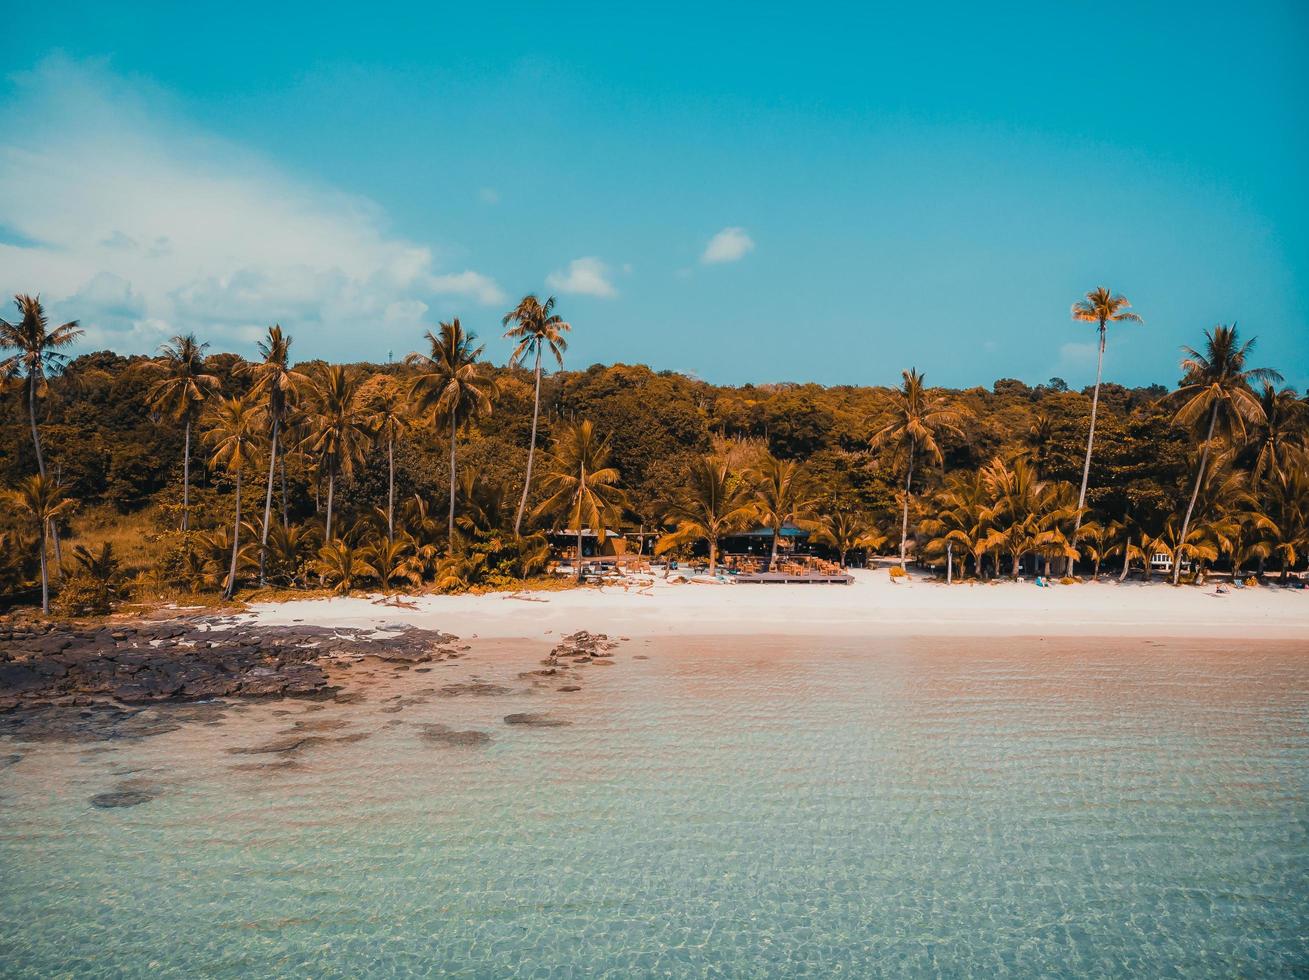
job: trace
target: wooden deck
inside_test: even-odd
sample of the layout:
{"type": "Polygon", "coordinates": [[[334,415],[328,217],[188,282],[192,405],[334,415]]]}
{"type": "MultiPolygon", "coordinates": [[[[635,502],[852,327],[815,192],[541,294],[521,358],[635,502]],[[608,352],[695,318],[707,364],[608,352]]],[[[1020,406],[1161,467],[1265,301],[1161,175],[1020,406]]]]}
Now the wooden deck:
{"type": "Polygon", "coordinates": [[[779,572],[740,573],[733,578],[737,584],[840,584],[847,585],[853,582],[853,577],[847,574],[802,573],[798,574],[779,572]]]}

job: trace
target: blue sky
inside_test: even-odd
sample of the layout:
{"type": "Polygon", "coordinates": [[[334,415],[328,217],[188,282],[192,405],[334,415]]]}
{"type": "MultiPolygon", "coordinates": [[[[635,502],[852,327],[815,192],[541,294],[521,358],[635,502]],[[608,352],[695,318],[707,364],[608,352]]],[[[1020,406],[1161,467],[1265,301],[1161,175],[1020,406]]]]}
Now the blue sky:
{"type": "Polygon", "coordinates": [[[173,332],[194,330],[217,348],[251,352],[255,336],[276,319],[296,336],[296,355],[378,360],[414,349],[423,328],[457,314],[503,359],[498,316],[524,291],[553,292],[575,328],[570,366],[621,360],[692,372],[713,381],[893,382],[911,364],[942,385],[988,384],[996,378],[1094,380],[1093,331],[1069,321],[1069,303],[1101,282],[1126,294],[1147,323],[1114,332],[1105,372],[1123,383],[1175,382],[1178,345],[1199,342],[1206,326],[1235,320],[1297,387],[1309,386],[1309,57],[1309,9],[1303,3],[977,5],[811,8],[760,5],[455,7],[407,6],[37,4],[9,3],[9,36],[24,39],[0,87],[0,290],[42,291],[54,316],[82,318],[92,345],[147,352],[173,332]]]}

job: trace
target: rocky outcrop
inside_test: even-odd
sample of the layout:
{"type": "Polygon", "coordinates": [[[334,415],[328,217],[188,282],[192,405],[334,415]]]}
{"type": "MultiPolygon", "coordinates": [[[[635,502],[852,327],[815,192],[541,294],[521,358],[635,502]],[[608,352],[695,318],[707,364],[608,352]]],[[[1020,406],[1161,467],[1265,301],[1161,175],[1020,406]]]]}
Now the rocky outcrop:
{"type": "Polygon", "coordinates": [[[0,712],[31,704],[82,705],[105,699],[127,706],[175,700],[193,701],[229,697],[248,698],[329,696],[333,692],[323,663],[333,659],[355,660],[369,656],[399,664],[422,663],[461,655],[449,645],[458,638],[434,631],[395,627],[380,635],[377,631],[330,629],[308,626],[258,627],[230,618],[76,628],[56,624],[0,625],[0,712]]]}

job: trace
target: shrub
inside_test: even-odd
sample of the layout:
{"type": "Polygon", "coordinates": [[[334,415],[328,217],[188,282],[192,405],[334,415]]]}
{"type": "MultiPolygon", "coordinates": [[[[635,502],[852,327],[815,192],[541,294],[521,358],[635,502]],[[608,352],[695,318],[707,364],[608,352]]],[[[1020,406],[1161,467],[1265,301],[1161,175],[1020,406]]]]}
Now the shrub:
{"type": "Polygon", "coordinates": [[[906,570],[898,566],[894,566],[889,569],[889,575],[891,579],[907,578],[908,576],[906,570]]]}
{"type": "Polygon", "coordinates": [[[107,581],[93,577],[89,574],[79,573],[68,578],[60,589],[54,604],[54,610],[59,615],[67,617],[80,617],[106,615],[111,611],[112,605],[111,587],[107,581]]]}

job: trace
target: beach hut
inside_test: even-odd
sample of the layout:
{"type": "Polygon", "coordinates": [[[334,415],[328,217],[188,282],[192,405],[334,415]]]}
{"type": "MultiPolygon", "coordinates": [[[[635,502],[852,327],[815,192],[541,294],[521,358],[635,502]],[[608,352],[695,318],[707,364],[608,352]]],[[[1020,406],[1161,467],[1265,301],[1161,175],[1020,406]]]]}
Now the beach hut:
{"type": "MultiPolygon", "coordinates": [[[[768,556],[772,550],[773,530],[769,527],[758,527],[752,530],[731,535],[724,539],[723,555],[768,556]]],[[[807,547],[810,536],[810,532],[788,521],[781,529],[778,545],[780,554],[804,551],[807,547]]]]}

